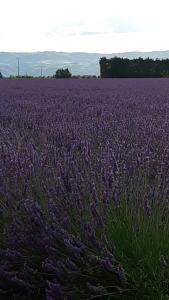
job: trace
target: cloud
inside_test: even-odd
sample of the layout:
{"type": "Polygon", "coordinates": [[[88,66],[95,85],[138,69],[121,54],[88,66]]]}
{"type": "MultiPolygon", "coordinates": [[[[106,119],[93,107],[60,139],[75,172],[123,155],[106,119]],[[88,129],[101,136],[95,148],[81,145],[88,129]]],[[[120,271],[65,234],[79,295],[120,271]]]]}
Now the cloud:
{"type": "Polygon", "coordinates": [[[169,42],[167,38],[169,31],[169,20],[168,16],[169,4],[169,0],[161,0],[158,2],[151,0],[137,0],[103,0],[84,0],[86,1],[78,0],[35,0],[24,1],[22,0],[9,0],[1,1],[1,6],[0,15],[1,23],[5,25],[0,27],[0,40],[1,42],[0,51],[40,51],[45,50],[101,52],[109,53],[107,52],[138,50],[153,48],[155,50],[160,48],[169,49],[169,42]]]}
{"type": "Polygon", "coordinates": [[[101,32],[89,31],[83,31],[78,33],[81,35],[100,35],[105,34],[105,32],[101,32]]]}
{"type": "Polygon", "coordinates": [[[105,18],[104,21],[109,27],[112,32],[119,33],[140,32],[142,31],[142,28],[138,22],[138,20],[134,20],[134,18],[125,16],[115,15],[117,16],[113,16],[105,18]]]}

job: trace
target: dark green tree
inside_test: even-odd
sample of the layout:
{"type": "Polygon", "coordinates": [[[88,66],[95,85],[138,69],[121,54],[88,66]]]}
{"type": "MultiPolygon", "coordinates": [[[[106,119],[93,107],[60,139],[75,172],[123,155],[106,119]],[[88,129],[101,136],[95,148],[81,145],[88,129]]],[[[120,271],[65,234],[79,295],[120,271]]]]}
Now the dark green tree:
{"type": "Polygon", "coordinates": [[[169,77],[169,59],[164,59],[160,60],[158,59],[154,60],[149,58],[144,59],[140,57],[136,59],[132,59],[132,60],[125,58],[115,57],[108,59],[105,58],[105,57],[101,57],[99,62],[100,64],[100,72],[101,78],[146,78],[165,77],[169,77]]]}
{"type": "Polygon", "coordinates": [[[0,73],[0,79],[3,79],[3,76],[1,72],[0,73]]]}
{"type": "Polygon", "coordinates": [[[68,69],[68,68],[64,69],[58,69],[55,74],[54,77],[59,79],[60,78],[71,78],[72,75],[68,69]]]}

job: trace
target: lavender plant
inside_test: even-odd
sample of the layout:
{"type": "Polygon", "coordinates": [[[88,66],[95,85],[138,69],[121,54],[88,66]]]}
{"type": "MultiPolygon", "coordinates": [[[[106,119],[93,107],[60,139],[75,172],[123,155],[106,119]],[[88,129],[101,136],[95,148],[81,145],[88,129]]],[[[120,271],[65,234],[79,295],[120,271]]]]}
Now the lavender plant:
{"type": "Polygon", "coordinates": [[[169,94],[168,79],[84,80],[70,79],[69,81],[41,80],[3,80],[0,84],[0,299],[46,299],[50,300],[65,299],[167,299],[169,292],[168,288],[169,280],[168,255],[169,243],[168,239],[169,225],[168,217],[169,177],[169,124],[168,120],[169,108],[169,94]]]}

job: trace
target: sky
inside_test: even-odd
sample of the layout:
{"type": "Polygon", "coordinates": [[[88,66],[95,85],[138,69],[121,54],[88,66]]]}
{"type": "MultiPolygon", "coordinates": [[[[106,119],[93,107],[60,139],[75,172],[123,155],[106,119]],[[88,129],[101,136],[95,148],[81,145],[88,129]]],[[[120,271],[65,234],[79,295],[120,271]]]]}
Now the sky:
{"type": "Polygon", "coordinates": [[[169,0],[82,0],[0,0],[0,18],[1,22],[0,31],[0,51],[19,52],[48,51],[79,52],[112,53],[117,52],[169,50],[169,20],[168,16],[169,8],[169,0]]]}

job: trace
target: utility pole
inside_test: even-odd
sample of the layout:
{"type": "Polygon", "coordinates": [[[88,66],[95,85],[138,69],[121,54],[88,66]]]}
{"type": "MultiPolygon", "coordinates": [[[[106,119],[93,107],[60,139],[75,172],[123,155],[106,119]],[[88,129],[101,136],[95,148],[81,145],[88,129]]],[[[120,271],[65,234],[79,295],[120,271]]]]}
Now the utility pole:
{"type": "Polygon", "coordinates": [[[20,61],[19,57],[17,58],[18,62],[18,78],[20,75],[20,61]]]}
{"type": "Polygon", "coordinates": [[[41,78],[43,75],[43,67],[41,65],[41,78]]]}

